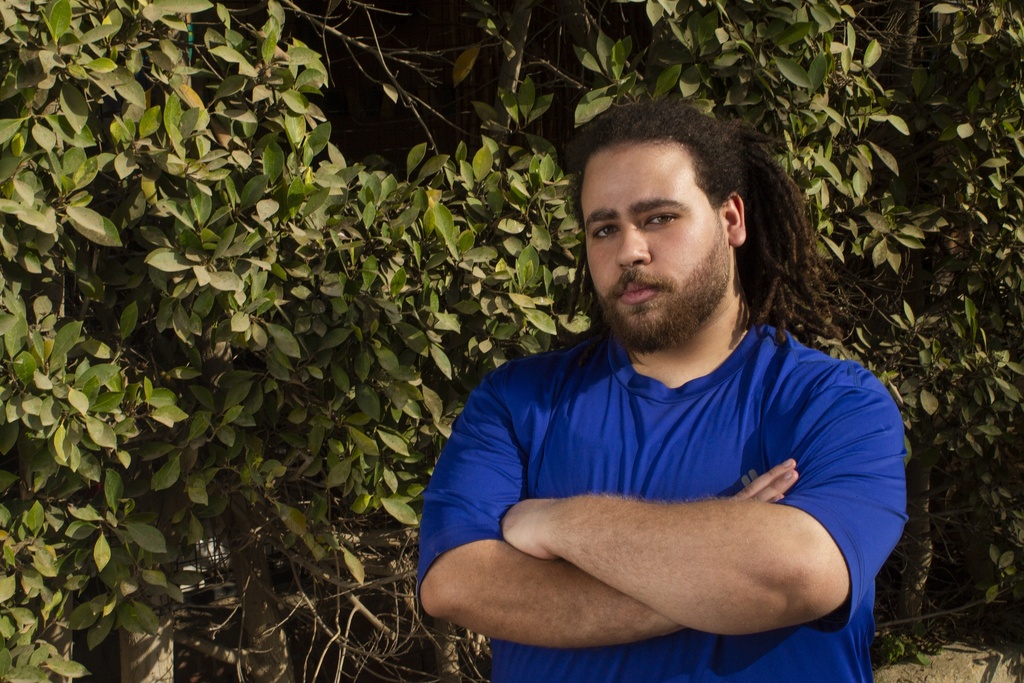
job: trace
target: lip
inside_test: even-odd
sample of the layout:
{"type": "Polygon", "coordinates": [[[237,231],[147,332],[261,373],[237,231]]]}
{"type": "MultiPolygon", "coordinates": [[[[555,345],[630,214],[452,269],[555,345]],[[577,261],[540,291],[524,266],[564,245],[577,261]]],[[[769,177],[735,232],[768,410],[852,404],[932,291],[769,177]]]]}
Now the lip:
{"type": "Polygon", "coordinates": [[[620,302],[627,305],[636,305],[644,303],[656,297],[658,293],[658,289],[651,287],[631,287],[626,289],[619,297],[620,302]]]}

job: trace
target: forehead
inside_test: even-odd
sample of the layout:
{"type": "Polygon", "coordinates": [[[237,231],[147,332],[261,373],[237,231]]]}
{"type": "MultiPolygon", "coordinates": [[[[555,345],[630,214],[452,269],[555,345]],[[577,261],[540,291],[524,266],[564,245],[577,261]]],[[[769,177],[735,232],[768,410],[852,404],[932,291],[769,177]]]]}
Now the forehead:
{"type": "Polygon", "coordinates": [[[673,142],[662,142],[621,143],[602,149],[591,156],[585,167],[582,181],[580,201],[585,214],[597,208],[613,206],[622,201],[630,202],[651,197],[673,198],[681,201],[696,192],[704,194],[697,185],[692,155],[685,147],[673,142]]]}

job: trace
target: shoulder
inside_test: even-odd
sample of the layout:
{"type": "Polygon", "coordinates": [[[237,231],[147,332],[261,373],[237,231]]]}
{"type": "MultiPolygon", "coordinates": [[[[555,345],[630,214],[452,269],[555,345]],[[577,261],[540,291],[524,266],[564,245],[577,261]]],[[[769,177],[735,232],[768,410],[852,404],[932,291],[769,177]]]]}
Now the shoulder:
{"type": "Polygon", "coordinates": [[[765,403],[769,412],[777,416],[785,415],[793,418],[800,413],[806,418],[828,414],[846,413],[845,419],[859,421],[869,414],[884,418],[885,423],[895,426],[902,423],[898,408],[891,394],[871,372],[855,361],[835,358],[804,345],[788,334],[782,343],[774,340],[774,330],[762,335],[756,361],[760,367],[765,403]]]}
{"type": "Polygon", "coordinates": [[[760,337],[760,346],[757,362],[763,365],[765,373],[774,384],[807,390],[835,388],[857,388],[889,396],[888,392],[877,378],[868,370],[854,360],[834,358],[821,351],[806,346],[787,333],[784,341],[778,342],[774,337],[774,329],[765,327],[756,331],[760,337]]]}
{"type": "Polygon", "coordinates": [[[559,393],[565,386],[570,385],[596,363],[607,357],[606,340],[593,338],[570,348],[551,351],[510,360],[488,374],[484,379],[480,388],[498,395],[509,401],[533,403],[559,393]]]}
{"type": "Polygon", "coordinates": [[[531,444],[543,433],[559,401],[572,394],[588,370],[601,364],[602,359],[607,359],[607,350],[601,341],[585,343],[569,349],[541,353],[508,361],[485,376],[481,382],[470,394],[465,406],[454,423],[447,450],[458,449],[469,442],[474,448],[490,448],[500,444],[516,446],[518,452],[530,452],[531,444]]]}

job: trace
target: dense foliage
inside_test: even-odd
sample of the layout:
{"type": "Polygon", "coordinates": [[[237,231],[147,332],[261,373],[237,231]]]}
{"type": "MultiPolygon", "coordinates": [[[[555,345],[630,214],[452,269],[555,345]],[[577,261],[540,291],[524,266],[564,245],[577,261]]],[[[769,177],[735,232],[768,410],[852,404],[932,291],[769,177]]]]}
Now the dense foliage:
{"type": "MultiPolygon", "coordinates": [[[[469,2],[477,42],[451,50],[452,80],[471,85],[491,62],[490,101],[473,103],[482,128],[449,149],[411,148],[403,160],[347,160],[317,103],[330,71],[321,55],[293,36],[297,23],[354,44],[334,1],[310,16],[288,0],[252,15],[200,0],[9,0],[0,5],[0,309],[0,486],[6,491],[0,509],[0,681],[83,675],[67,648],[70,628],[91,648],[115,631],[154,635],[172,628],[171,614],[213,570],[196,560],[196,547],[225,549],[243,608],[246,646],[229,651],[186,633],[177,640],[229,662],[237,656],[253,680],[313,679],[321,670],[386,671],[397,677],[474,675],[481,643],[445,627],[425,630],[411,596],[418,499],[453,417],[480,376],[510,356],[538,352],[584,323],[565,310],[579,238],[564,206],[558,115],[582,124],[621,98],[687,96],[717,115],[741,117],[786,143],[779,153],[805,191],[836,274],[836,309],[848,319],[849,338],[820,344],[862,360],[885,380],[905,410],[913,520],[888,578],[903,581],[890,607],[902,617],[1020,598],[1024,540],[1020,446],[1024,246],[1024,16],[1010,1],[840,3],[829,0],[651,0],[602,6],[562,0],[554,14],[537,2],[469,2]],[[274,626],[287,618],[296,637],[289,643],[274,626]],[[552,50],[552,36],[575,48],[552,50]]],[[[384,78],[383,95],[430,118],[409,82],[384,78]]],[[[392,53],[377,46],[386,75],[392,53]]]]}

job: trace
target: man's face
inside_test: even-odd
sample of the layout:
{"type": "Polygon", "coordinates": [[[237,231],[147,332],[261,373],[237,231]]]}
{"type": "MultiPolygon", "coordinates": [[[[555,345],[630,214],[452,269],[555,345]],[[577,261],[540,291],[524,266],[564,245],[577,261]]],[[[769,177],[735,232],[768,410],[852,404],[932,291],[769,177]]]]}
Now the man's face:
{"type": "Polygon", "coordinates": [[[613,335],[631,352],[643,354],[680,346],[698,334],[714,317],[728,311],[742,296],[734,275],[734,251],[745,239],[742,201],[733,195],[720,207],[713,207],[696,182],[691,156],[683,147],[670,143],[627,143],[596,152],[586,165],[581,197],[586,236],[587,264],[605,319],[613,335]]]}

